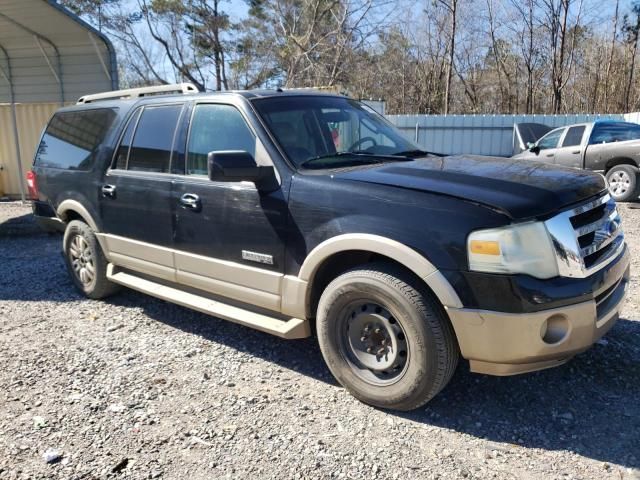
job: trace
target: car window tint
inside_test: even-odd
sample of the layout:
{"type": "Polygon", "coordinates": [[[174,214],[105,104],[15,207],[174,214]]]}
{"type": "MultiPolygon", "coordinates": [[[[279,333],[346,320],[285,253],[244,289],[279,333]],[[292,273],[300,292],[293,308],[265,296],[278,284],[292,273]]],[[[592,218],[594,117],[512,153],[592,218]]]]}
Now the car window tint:
{"type": "Polygon", "coordinates": [[[116,156],[114,164],[114,168],[119,169],[127,169],[127,160],[133,134],[141,109],[138,109],[130,118],[120,144],[117,150],[116,156]]]}
{"type": "Polygon", "coordinates": [[[207,175],[207,163],[208,153],[213,151],[234,150],[246,151],[255,157],[256,140],[239,111],[231,105],[215,104],[202,104],[196,106],[193,114],[188,143],[187,174],[207,175]]]}
{"type": "Polygon", "coordinates": [[[406,139],[404,135],[379,115],[364,107],[359,103],[347,98],[326,95],[310,97],[302,96],[269,97],[252,100],[253,104],[289,160],[297,166],[307,162],[304,168],[308,168],[310,160],[328,159],[315,164],[315,166],[353,162],[353,156],[332,156],[336,154],[355,152],[359,154],[384,155],[392,155],[415,150],[419,148],[416,144],[406,139]]]}
{"type": "Polygon", "coordinates": [[[39,166],[64,169],[87,170],[92,166],[97,151],[116,117],[116,111],[112,109],[95,109],[91,110],[68,112],[63,112],[55,114],[49,123],[42,138],[35,155],[34,164],[39,166]]]}
{"type": "Polygon", "coordinates": [[[168,105],[162,106],[144,107],[135,132],[128,160],[128,170],[165,173],[169,172],[173,138],[182,105],[168,105]]]}
{"type": "MultiPolygon", "coordinates": [[[[294,163],[299,163],[309,158],[317,156],[327,152],[327,141],[322,136],[321,131],[321,127],[313,118],[312,112],[306,112],[301,109],[293,109],[289,110],[275,111],[267,114],[267,118],[271,130],[294,163]]],[[[339,144],[345,140],[333,140],[334,145],[333,152],[336,149],[335,144],[339,144]]],[[[332,130],[330,136],[335,137],[332,130]]]]}
{"type": "Polygon", "coordinates": [[[620,123],[600,123],[595,125],[588,144],[598,144],[640,139],[640,125],[629,123],[618,122],[620,123]]]}
{"type": "Polygon", "coordinates": [[[627,140],[640,140],[640,125],[636,124],[634,125],[629,125],[628,129],[627,130],[627,140]]]}
{"type": "Polygon", "coordinates": [[[562,145],[563,147],[578,146],[581,144],[583,134],[585,130],[585,126],[576,126],[574,127],[570,127],[567,132],[563,141],[562,145]]]}
{"type": "Polygon", "coordinates": [[[559,140],[563,133],[564,129],[558,129],[549,133],[541,139],[537,144],[540,150],[555,148],[557,147],[559,140]]]}

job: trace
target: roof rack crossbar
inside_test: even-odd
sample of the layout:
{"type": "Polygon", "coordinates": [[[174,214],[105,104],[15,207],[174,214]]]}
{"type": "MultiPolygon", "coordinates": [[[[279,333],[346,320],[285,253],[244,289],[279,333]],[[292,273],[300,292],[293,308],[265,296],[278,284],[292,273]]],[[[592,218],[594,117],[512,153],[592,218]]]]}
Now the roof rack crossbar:
{"type": "Polygon", "coordinates": [[[137,88],[118,90],[81,96],[75,104],[84,104],[99,101],[119,99],[130,99],[142,97],[149,95],[174,93],[187,94],[197,93],[199,91],[196,86],[190,83],[180,83],[176,84],[171,84],[137,88]]]}

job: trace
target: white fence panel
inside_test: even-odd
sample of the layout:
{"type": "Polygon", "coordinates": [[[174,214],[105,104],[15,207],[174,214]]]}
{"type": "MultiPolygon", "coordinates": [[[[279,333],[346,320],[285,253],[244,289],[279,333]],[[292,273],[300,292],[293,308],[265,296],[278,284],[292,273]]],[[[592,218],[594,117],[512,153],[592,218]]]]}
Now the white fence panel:
{"type": "Polygon", "coordinates": [[[638,123],[640,124],[640,112],[634,112],[630,113],[624,114],[624,117],[625,121],[631,122],[638,123]]]}

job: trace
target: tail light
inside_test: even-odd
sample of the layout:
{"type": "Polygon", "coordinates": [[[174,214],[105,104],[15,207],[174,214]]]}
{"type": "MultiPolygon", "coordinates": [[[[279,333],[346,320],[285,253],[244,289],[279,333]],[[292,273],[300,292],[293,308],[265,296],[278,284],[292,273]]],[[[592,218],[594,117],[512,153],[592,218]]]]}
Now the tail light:
{"type": "Polygon", "coordinates": [[[32,170],[27,172],[26,177],[29,197],[33,200],[37,200],[39,196],[36,177],[36,173],[32,170]]]}

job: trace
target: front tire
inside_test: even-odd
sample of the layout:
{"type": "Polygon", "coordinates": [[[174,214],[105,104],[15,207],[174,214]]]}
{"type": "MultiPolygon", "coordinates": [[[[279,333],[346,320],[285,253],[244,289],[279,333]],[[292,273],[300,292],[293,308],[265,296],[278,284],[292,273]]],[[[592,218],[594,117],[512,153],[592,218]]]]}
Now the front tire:
{"type": "Polygon", "coordinates": [[[337,380],[357,398],[366,403],[379,407],[406,411],[420,407],[431,399],[445,387],[454,373],[459,357],[458,347],[451,325],[438,302],[407,273],[390,265],[376,264],[354,269],[340,276],[330,283],[321,296],[317,316],[317,327],[320,346],[327,365],[337,380]]]}
{"type": "Polygon", "coordinates": [[[70,276],[77,289],[84,295],[92,299],[100,299],[111,295],[119,289],[118,285],[108,280],[106,274],[108,264],[93,230],[84,222],[77,220],[72,220],[66,227],[63,239],[63,247],[65,262],[70,276]]]}
{"type": "Polygon", "coordinates": [[[638,169],[630,165],[623,164],[612,167],[606,174],[606,178],[609,184],[609,189],[610,193],[615,200],[619,202],[624,202],[631,201],[638,198],[639,193],[638,188],[638,169]]]}

